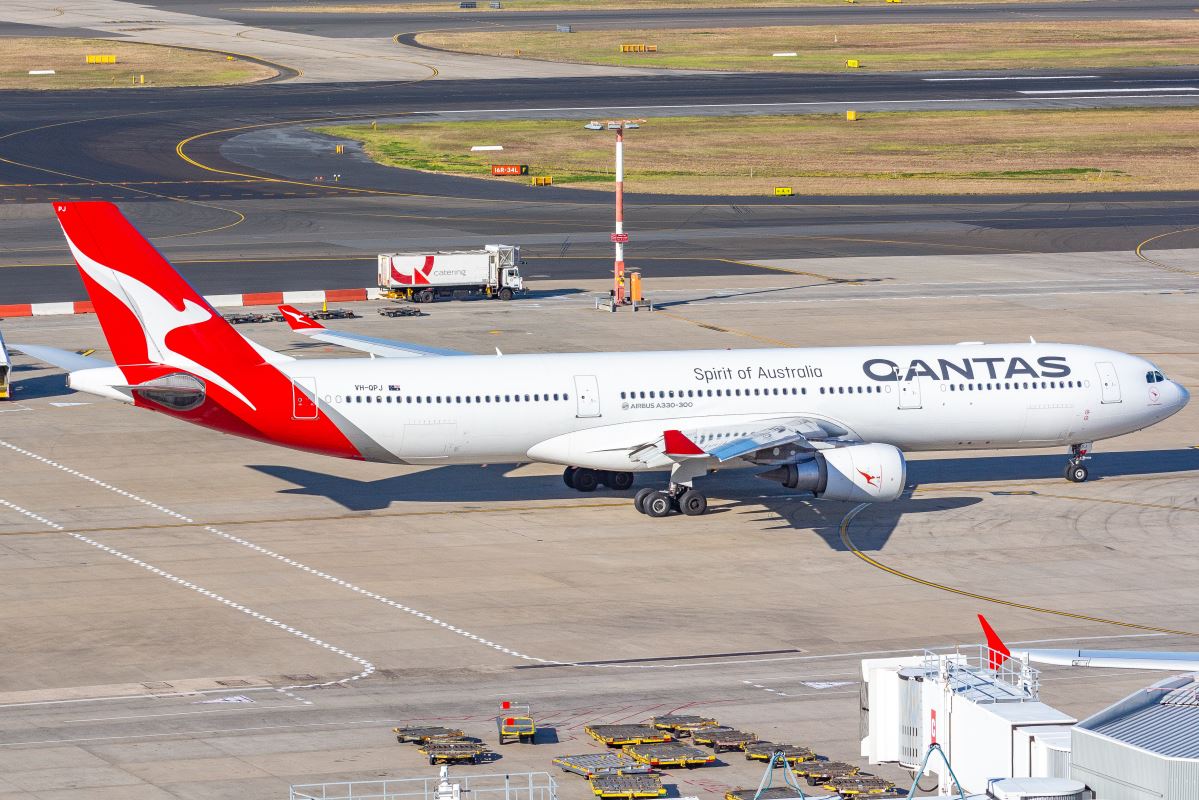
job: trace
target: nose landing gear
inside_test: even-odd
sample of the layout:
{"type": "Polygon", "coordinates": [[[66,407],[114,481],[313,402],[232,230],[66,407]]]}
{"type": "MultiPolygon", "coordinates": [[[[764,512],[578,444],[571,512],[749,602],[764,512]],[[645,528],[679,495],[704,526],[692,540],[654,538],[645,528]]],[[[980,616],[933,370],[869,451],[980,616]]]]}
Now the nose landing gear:
{"type": "Polygon", "coordinates": [[[1065,469],[1065,477],[1068,481],[1080,483],[1086,481],[1089,476],[1089,471],[1083,462],[1092,458],[1088,454],[1092,446],[1091,442],[1072,445],[1070,449],[1071,456],[1065,469]]]}

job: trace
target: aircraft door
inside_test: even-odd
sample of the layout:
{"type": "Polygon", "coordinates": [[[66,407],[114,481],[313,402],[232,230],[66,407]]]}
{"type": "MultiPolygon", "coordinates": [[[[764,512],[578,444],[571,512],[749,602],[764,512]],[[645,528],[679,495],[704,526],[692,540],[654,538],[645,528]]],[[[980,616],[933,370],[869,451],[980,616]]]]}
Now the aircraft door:
{"type": "Polygon", "coordinates": [[[574,376],[577,405],[576,417],[583,418],[601,417],[601,413],[598,381],[595,376],[586,375],[584,376],[574,376]]]}
{"type": "Polygon", "coordinates": [[[1102,390],[1101,402],[1105,404],[1122,402],[1120,386],[1116,370],[1111,362],[1097,362],[1096,365],[1102,390]]]}
{"type": "Polygon", "coordinates": [[[898,409],[918,409],[922,407],[921,386],[919,376],[905,380],[901,375],[896,383],[898,394],[898,409]]]}
{"type": "Polygon", "coordinates": [[[293,419],[302,420],[314,420],[318,417],[317,404],[316,379],[308,377],[294,377],[292,383],[293,405],[293,419]]]}

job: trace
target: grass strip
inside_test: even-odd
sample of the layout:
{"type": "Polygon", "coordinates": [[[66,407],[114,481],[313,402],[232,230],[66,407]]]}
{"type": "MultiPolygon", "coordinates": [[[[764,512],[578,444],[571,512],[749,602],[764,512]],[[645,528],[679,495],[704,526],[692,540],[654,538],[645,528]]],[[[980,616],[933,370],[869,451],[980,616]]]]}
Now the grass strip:
{"type": "MultiPolygon", "coordinates": [[[[791,186],[796,194],[820,195],[959,194],[1182,190],[1199,189],[1199,173],[1181,166],[1199,162],[1199,109],[1117,109],[1087,110],[869,113],[852,123],[832,114],[654,118],[626,136],[626,185],[631,192],[732,195],[772,194],[775,187],[791,186]]],[[[529,178],[491,178],[490,164],[529,164],[531,175],[552,175],[556,184],[608,190],[612,189],[613,134],[584,130],[582,120],[433,122],[321,127],[316,132],[361,142],[370,157],[388,166],[522,183],[529,178]],[[470,152],[471,145],[503,145],[503,152],[470,152]]]]}

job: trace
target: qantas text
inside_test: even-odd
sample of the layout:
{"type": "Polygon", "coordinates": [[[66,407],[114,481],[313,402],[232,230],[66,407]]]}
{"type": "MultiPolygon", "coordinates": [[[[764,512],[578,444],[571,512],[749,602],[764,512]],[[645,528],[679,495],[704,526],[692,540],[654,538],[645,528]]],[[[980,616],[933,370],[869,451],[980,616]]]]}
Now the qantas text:
{"type": "Polygon", "coordinates": [[[872,359],[865,362],[862,368],[867,377],[877,381],[911,380],[917,377],[926,377],[938,380],[1012,379],[1017,377],[1046,378],[1063,378],[1071,374],[1071,369],[1065,362],[1065,357],[1053,356],[1037,357],[1035,366],[1021,357],[981,357],[962,359],[936,359],[935,364],[914,358],[904,369],[895,362],[885,359],[872,359]]]}

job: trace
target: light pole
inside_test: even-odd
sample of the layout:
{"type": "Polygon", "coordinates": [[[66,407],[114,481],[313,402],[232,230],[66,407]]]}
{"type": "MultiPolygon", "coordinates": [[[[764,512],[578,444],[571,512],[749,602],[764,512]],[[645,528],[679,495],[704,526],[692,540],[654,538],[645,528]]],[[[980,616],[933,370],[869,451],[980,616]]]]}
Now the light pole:
{"type": "Polygon", "coordinates": [[[614,283],[613,298],[614,306],[624,305],[629,301],[625,285],[624,245],[628,240],[628,234],[624,232],[623,221],[623,186],[624,178],[623,155],[623,135],[625,130],[638,128],[646,120],[621,120],[592,121],[583,127],[589,130],[614,130],[616,134],[615,157],[615,177],[616,181],[615,202],[615,227],[610,239],[614,244],[614,283]]]}

